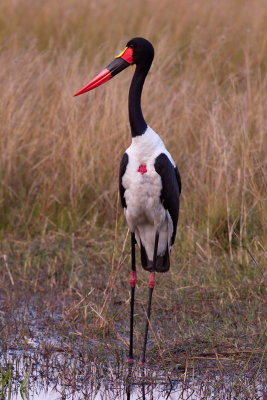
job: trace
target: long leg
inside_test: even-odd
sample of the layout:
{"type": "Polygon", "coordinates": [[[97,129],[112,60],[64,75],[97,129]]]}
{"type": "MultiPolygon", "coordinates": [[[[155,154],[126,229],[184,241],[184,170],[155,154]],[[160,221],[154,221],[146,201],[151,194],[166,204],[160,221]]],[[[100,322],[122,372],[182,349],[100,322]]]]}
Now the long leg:
{"type": "Polygon", "coordinates": [[[150,321],[151,308],[152,300],[152,296],[155,284],[155,271],[157,255],[158,243],[159,237],[159,233],[157,230],[155,237],[154,249],[153,260],[153,270],[150,275],[149,286],[149,296],[147,312],[147,318],[146,322],[145,331],[144,341],[143,348],[142,363],[145,363],[146,359],[146,348],[147,344],[148,332],[150,321]]]}
{"type": "Polygon", "coordinates": [[[126,390],[127,400],[130,400],[131,398],[131,392],[132,376],[132,370],[133,366],[134,365],[130,364],[128,366],[128,372],[126,380],[126,390]]]}
{"type": "Polygon", "coordinates": [[[136,275],[136,271],[135,250],[135,244],[136,242],[134,233],[131,233],[131,256],[132,260],[131,271],[130,279],[131,291],[131,299],[130,320],[130,338],[129,353],[129,357],[128,362],[132,362],[134,361],[133,354],[133,335],[134,315],[134,299],[135,295],[136,275]]]}

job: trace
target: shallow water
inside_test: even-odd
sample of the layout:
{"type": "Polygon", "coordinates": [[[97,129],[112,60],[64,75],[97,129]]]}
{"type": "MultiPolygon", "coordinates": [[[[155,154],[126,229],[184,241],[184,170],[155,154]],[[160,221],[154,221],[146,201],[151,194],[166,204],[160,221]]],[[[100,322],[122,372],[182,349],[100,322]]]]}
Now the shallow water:
{"type": "Polygon", "coordinates": [[[121,399],[134,400],[140,399],[157,400],[170,400],[239,399],[263,400],[266,386],[266,376],[262,373],[255,377],[243,374],[240,378],[237,374],[230,376],[222,374],[215,374],[208,370],[188,373],[182,372],[174,368],[167,369],[160,366],[152,366],[142,367],[135,365],[131,367],[113,363],[100,364],[90,362],[88,363],[81,359],[69,356],[61,352],[54,352],[50,354],[39,354],[34,351],[8,350],[0,359],[2,368],[6,369],[8,365],[12,367],[12,383],[6,387],[3,399],[60,400],[68,399],[79,400],[85,399],[90,400],[117,400],[121,399]],[[29,377],[25,391],[22,390],[23,382],[28,373],[29,377]]]}
{"type": "Polygon", "coordinates": [[[90,339],[80,340],[76,336],[73,340],[69,331],[65,334],[57,332],[57,323],[62,317],[58,314],[49,314],[49,322],[44,314],[40,316],[33,308],[22,306],[10,315],[9,319],[5,318],[3,324],[11,323],[13,334],[8,337],[0,355],[0,399],[26,400],[94,400],[144,400],[213,400],[267,400],[267,377],[262,365],[255,365],[250,366],[245,362],[243,369],[234,366],[229,369],[229,361],[214,361],[196,362],[184,368],[179,365],[170,364],[166,366],[158,365],[142,367],[137,363],[130,367],[125,361],[125,353],[119,348],[102,346],[101,351],[97,351],[96,346],[90,339]],[[4,379],[8,370],[13,372],[11,377],[4,385],[4,379]],[[26,326],[25,334],[20,330],[26,326]]]}

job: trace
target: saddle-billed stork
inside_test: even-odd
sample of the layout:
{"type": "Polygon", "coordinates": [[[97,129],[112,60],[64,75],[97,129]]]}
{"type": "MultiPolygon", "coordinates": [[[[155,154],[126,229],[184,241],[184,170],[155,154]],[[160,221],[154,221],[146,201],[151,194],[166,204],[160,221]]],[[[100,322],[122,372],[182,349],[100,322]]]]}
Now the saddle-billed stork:
{"type": "Polygon", "coordinates": [[[155,272],[167,272],[170,266],[169,254],[175,239],[179,210],[179,199],[181,191],[181,182],[180,175],[171,155],[166,149],[162,140],[147,124],[143,116],[141,106],[141,96],[144,83],[154,57],[154,50],[152,44],[144,38],[134,38],[127,43],[126,47],[109,65],[75,95],[79,95],[95,88],[106,82],[130,65],[135,64],[136,68],[130,87],[128,103],[132,142],[122,157],[119,174],[119,187],[122,207],[123,207],[127,223],[131,232],[131,249],[132,261],[130,281],[131,291],[130,338],[129,361],[133,361],[133,332],[134,300],[136,280],[135,246],[137,242],[141,252],[141,261],[143,269],[150,271],[149,288],[149,295],[142,360],[145,364],[146,356],[146,348],[150,319],[152,296],[155,283],[155,272]]]}

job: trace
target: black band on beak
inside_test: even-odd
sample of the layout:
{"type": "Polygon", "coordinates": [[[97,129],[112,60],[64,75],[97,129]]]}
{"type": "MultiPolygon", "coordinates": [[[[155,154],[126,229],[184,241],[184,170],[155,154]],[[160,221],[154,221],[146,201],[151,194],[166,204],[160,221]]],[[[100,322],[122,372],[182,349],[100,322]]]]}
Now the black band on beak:
{"type": "Polygon", "coordinates": [[[128,63],[128,62],[121,58],[115,58],[106,68],[109,70],[112,76],[113,77],[125,69],[129,66],[132,65],[128,63]]]}

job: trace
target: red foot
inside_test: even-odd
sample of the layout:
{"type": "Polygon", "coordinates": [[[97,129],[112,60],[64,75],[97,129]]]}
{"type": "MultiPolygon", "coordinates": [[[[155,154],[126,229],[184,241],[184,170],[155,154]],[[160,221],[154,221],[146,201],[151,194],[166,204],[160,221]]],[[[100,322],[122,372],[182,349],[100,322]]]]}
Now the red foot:
{"type": "Polygon", "coordinates": [[[148,365],[147,362],[140,362],[139,365],[143,367],[147,366],[148,365]]]}
{"type": "Polygon", "coordinates": [[[149,287],[150,288],[154,288],[155,284],[155,272],[151,272],[150,274],[149,287]]]}
{"type": "Polygon", "coordinates": [[[136,271],[131,271],[130,280],[130,284],[133,289],[136,285],[137,278],[136,277],[136,271]]]}

